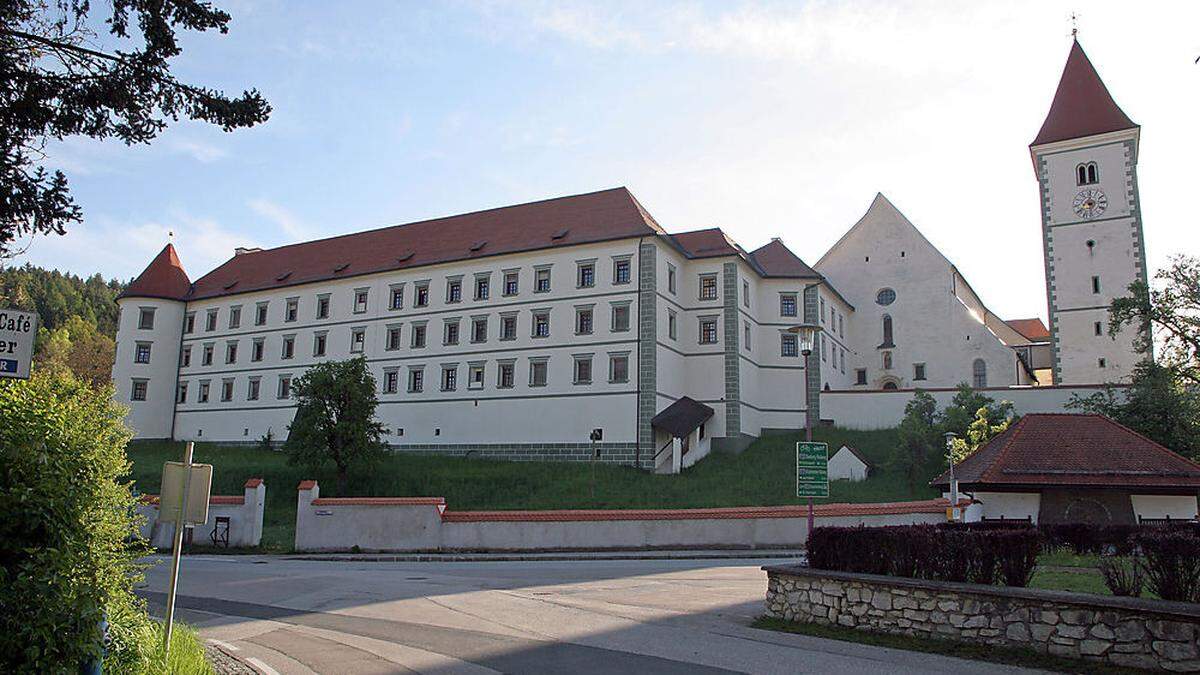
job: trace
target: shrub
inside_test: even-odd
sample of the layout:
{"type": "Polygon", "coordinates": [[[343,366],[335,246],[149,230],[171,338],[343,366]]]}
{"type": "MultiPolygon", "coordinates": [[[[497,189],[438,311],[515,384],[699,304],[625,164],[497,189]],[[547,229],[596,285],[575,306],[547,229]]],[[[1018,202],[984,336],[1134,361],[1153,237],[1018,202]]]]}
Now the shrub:
{"type": "Polygon", "coordinates": [[[1102,559],[1099,564],[1099,569],[1109,590],[1114,596],[1135,597],[1140,596],[1144,582],[1140,565],[1137,559],[1122,556],[1102,559]]]}
{"type": "Polygon", "coordinates": [[[123,449],[129,435],[122,422],[124,410],[112,402],[110,389],[93,389],[65,374],[40,373],[27,381],[0,381],[0,590],[0,672],[72,672],[101,652],[101,620],[107,617],[111,642],[105,666],[113,672],[147,672],[153,652],[153,628],[141,602],[131,592],[140,573],[136,560],[148,551],[137,536],[135,502],[128,485],[120,482],[130,469],[123,449]]]}
{"type": "Polygon", "coordinates": [[[979,529],[923,525],[873,528],[820,527],[814,530],[808,546],[809,565],[814,568],[958,582],[994,583],[1001,578],[1012,585],[1027,585],[1040,548],[1039,534],[1032,528],[979,529]]]}
{"type": "Polygon", "coordinates": [[[1137,535],[1136,540],[1142,554],[1140,562],[1149,589],[1166,601],[1200,602],[1200,538],[1185,530],[1156,528],[1137,535]]]}

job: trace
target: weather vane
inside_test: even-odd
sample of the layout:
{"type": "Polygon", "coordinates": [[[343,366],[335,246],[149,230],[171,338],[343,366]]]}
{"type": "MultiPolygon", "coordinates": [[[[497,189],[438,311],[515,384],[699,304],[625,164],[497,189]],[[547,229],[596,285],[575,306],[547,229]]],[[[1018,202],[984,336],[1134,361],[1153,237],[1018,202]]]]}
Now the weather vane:
{"type": "Polygon", "coordinates": [[[174,234],[173,230],[172,230],[168,232],[168,238],[170,243],[173,243],[174,235],[174,234]]]}
{"type": "Polygon", "coordinates": [[[1073,39],[1077,38],[1078,29],[1077,22],[1078,17],[1076,13],[1072,12],[1070,19],[1072,27],[1071,31],[1071,35],[1073,39]]]}

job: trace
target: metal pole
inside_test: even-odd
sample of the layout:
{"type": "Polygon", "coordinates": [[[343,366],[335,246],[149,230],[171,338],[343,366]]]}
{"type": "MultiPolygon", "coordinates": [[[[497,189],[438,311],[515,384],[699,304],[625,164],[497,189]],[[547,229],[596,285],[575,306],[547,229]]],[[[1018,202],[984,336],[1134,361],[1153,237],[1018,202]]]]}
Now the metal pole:
{"type": "MultiPolygon", "coordinates": [[[[806,442],[812,442],[811,395],[811,388],[809,385],[809,364],[810,350],[805,350],[803,354],[804,360],[804,380],[805,402],[806,406],[805,413],[805,438],[806,442]]],[[[809,536],[811,536],[815,522],[813,497],[808,497],[808,506],[807,523],[809,536]]]]}
{"type": "Polygon", "coordinates": [[[185,514],[190,483],[190,468],[192,461],[194,446],[194,442],[187,442],[183,460],[183,488],[178,511],[175,522],[175,527],[173,539],[173,550],[166,606],[163,643],[164,659],[169,658],[169,649],[172,632],[173,619],[180,562],[185,514]]]}

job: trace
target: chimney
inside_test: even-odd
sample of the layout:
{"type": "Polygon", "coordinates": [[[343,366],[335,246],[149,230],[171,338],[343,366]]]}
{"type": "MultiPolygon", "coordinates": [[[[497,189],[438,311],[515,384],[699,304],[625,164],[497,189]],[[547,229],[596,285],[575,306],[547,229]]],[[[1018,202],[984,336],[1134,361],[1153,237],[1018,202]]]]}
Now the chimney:
{"type": "Polygon", "coordinates": [[[236,247],[234,253],[235,257],[243,255],[253,253],[260,252],[263,250],[259,247],[236,247]]]}

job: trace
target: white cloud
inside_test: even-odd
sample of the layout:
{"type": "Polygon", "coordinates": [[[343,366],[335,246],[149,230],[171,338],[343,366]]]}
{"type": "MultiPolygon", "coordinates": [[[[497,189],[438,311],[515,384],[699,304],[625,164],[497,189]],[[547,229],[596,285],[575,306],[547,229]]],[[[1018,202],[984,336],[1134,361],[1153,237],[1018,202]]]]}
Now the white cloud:
{"type": "Polygon", "coordinates": [[[286,208],[270,200],[263,198],[257,198],[249,201],[248,206],[256,213],[271,222],[290,240],[304,240],[314,237],[314,229],[305,223],[286,208]]]}
{"type": "Polygon", "coordinates": [[[225,158],[228,154],[227,150],[211,144],[189,139],[173,139],[169,145],[173,151],[190,156],[197,161],[204,163],[210,163],[225,158]]]}

